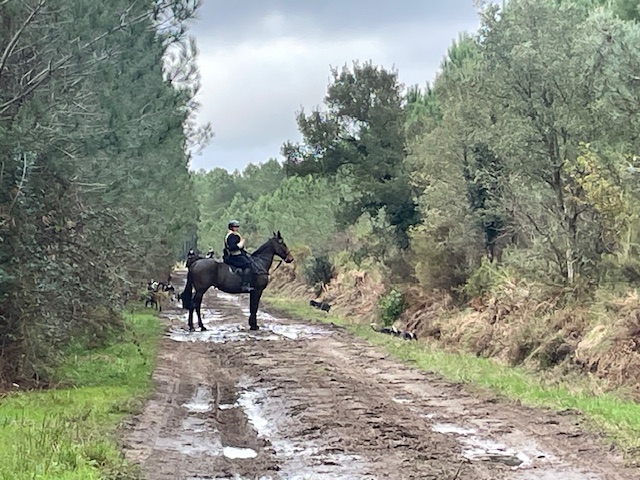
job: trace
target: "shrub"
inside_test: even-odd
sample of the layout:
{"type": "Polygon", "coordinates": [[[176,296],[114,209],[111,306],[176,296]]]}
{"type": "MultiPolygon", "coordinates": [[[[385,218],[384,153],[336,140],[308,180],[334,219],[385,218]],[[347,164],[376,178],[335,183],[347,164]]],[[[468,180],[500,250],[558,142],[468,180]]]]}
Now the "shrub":
{"type": "Polygon", "coordinates": [[[380,318],[385,326],[389,326],[393,324],[405,310],[406,306],[403,294],[395,289],[392,289],[386,294],[380,297],[378,304],[380,318]]]}
{"type": "Polygon", "coordinates": [[[322,254],[309,256],[304,263],[304,275],[305,279],[309,285],[324,284],[328,284],[333,276],[333,266],[328,254],[324,253],[322,254]]]}

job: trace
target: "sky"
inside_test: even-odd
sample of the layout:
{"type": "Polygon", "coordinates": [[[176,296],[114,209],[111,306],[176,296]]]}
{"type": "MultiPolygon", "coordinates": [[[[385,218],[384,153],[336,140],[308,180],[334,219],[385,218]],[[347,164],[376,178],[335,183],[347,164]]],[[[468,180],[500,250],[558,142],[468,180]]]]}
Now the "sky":
{"type": "Polygon", "coordinates": [[[191,35],[195,37],[199,51],[198,62],[201,78],[199,121],[211,123],[214,136],[202,153],[193,156],[191,168],[195,170],[221,167],[230,171],[241,170],[249,163],[260,163],[274,157],[281,161],[280,148],[285,141],[300,141],[295,120],[296,112],[321,106],[329,83],[331,67],[350,66],[355,60],[372,62],[388,69],[397,68],[400,82],[408,86],[417,84],[423,86],[433,79],[448,48],[461,32],[478,30],[479,18],[471,0],[204,0],[198,19],[191,25],[191,35]]]}

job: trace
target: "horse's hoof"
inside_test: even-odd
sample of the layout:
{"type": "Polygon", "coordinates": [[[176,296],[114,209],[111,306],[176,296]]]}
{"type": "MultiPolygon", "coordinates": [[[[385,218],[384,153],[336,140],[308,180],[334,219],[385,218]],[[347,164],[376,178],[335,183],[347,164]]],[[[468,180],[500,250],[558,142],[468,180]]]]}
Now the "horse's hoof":
{"type": "Polygon", "coordinates": [[[258,330],[259,330],[259,326],[255,325],[256,326],[251,325],[249,329],[253,331],[258,330]]]}
{"type": "Polygon", "coordinates": [[[207,329],[203,326],[201,326],[200,329],[201,332],[207,331],[207,329]]]}
{"type": "Polygon", "coordinates": [[[191,327],[190,326],[189,331],[190,333],[195,332],[195,328],[191,327]]]}

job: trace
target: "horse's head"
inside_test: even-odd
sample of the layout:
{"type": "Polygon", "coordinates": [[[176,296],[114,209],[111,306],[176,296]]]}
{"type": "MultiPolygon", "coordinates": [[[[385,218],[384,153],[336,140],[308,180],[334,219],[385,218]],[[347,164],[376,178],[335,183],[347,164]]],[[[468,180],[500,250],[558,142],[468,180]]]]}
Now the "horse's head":
{"type": "Polygon", "coordinates": [[[285,263],[291,263],[294,259],[288,247],[284,241],[281,235],[280,231],[273,233],[273,237],[270,240],[273,246],[274,252],[277,255],[285,261],[285,263]]]}

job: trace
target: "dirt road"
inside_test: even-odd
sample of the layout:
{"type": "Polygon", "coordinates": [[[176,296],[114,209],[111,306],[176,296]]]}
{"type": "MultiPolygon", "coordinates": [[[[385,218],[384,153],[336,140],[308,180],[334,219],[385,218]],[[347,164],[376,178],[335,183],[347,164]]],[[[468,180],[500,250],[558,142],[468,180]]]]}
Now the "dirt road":
{"type": "Polygon", "coordinates": [[[259,315],[260,332],[247,331],[248,296],[232,296],[211,290],[205,297],[204,322],[208,332],[187,333],[185,312],[176,308],[163,313],[167,328],[154,378],[158,388],[141,415],[135,418],[124,436],[127,457],[140,464],[148,480],[255,479],[435,479],[440,480],[507,479],[640,479],[639,469],[626,468],[605,441],[586,433],[579,428],[580,418],[571,413],[559,414],[517,406],[466,392],[463,386],[448,384],[434,375],[406,367],[338,327],[298,323],[279,316],[259,315]]]}

